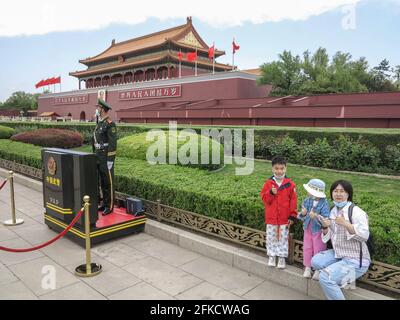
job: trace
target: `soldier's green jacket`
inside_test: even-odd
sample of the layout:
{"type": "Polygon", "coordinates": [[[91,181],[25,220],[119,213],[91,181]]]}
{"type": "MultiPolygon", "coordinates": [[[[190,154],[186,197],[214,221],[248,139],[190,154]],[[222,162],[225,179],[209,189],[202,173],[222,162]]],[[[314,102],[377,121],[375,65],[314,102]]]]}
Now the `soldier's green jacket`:
{"type": "Polygon", "coordinates": [[[100,151],[103,151],[101,153],[107,157],[107,161],[111,161],[114,162],[116,154],[117,142],[117,137],[116,124],[107,116],[99,121],[96,127],[94,132],[93,147],[93,151],[97,153],[100,151]],[[100,150],[99,148],[95,148],[95,144],[100,145],[100,150]],[[105,155],[105,150],[107,152],[105,155]]]}

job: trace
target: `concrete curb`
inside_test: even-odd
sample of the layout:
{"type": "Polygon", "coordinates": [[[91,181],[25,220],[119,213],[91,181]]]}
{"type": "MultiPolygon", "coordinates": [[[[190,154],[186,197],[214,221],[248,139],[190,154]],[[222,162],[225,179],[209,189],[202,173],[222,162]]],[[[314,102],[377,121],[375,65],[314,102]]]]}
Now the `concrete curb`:
{"type": "MultiPolygon", "coordinates": [[[[292,266],[288,266],[283,270],[268,267],[266,257],[235,246],[220,242],[216,240],[153,220],[148,219],[145,228],[145,232],[151,235],[197,253],[258,276],[262,278],[296,290],[311,297],[318,299],[325,299],[317,281],[306,279],[302,276],[302,269],[292,266]]],[[[348,300],[394,300],[391,298],[362,288],[358,288],[354,290],[344,290],[344,294],[348,300]]],[[[19,174],[14,175],[15,182],[42,193],[42,182],[29,178],[19,174]]],[[[8,177],[8,170],[0,169],[0,176],[4,177],[8,177]]]]}

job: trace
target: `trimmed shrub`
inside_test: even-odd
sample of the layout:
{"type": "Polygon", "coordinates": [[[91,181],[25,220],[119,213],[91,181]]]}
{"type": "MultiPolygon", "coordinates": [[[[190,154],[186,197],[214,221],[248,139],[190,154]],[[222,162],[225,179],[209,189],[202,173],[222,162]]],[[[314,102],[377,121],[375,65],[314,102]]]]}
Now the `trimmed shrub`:
{"type": "Polygon", "coordinates": [[[3,126],[0,125],[0,139],[7,139],[11,137],[14,133],[15,130],[9,127],[3,126]]]}
{"type": "Polygon", "coordinates": [[[22,142],[44,147],[70,148],[82,146],[83,142],[83,137],[77,132],[69,130],[61,129],[39,129],[35,130],[21,133],[15,135],[10,138],[14,141],[22,142]]]}
{"type": "Polygon", "coordinates": [[[299,149],[298,155],[295,162],[301,164],[318,167],[325,167],[327,168],[332,167],[332,163],[331,163],[333,156],[334,151],[332,146],[328,142],[326,138],[321,139],[317,138],[314,143],[310,144],[306,139],[300,144],[299,149]]]}
{"type": "Polygon", "coordinates": [[[299,150],[299,147],[295,141],[295,140],[288,136],[283,136],[285,137],[279,137],[277,138],[272,140],[270,144],[266,146],[268,150],[266,154],[270,154],[272,158],[273,157],[279,155],[285,157],[286,160],[290,162],[295,162],[297,154],[299,150]]]}
{"type": "Polygon", "coordinates": [[[386,158],[385,165],[396,172],[398,175],[400,172],[400,144],[398,144],[394,146],[388,146],[386,149],[386,158]]]}
{"type": "Polygon", "coordinates": [[[15,142],[8,139],[0,139],[0,157],[7,160],[14,161],[21,164],[37,168],[41,168],[41,148],[33,145],[20,142],[15,142]]]}
{"type": "Polygon", "coordinates": [[[374,147],[371,143],[360,138],[356,141],[352,141],[347,137],[341,135],[336,143],[335,141],[334,147],[333,158],[332,156],[333,167],[338,169],[345,170],[350,170],[366,172],[373,172],[377,168],[380,161],[380,157],[378,149],[374,147]]]}
{"type": "Polygon", "coordinates": [[[147,156],[156,158],[155,161],[160,157],[160,162],[166,164],[176,164],[210,170],[214,170],[222,167],[224,163],[224,150],[222,145],[208,137],[189,132],[177,132],[178,138],[172,138],[177,144],[177,152],[174,157],[170,152],[170,141],[168,131],[159,131],[154,131],[154,135],[147,137],[148,133],[142,133],[129,136],[123,138],[118,141],[118,155],[123,157],[148,161],[147,156]],[[202,154],[202,147],[206,146],[206,154],[202,154]],[[203,157],[208,160],[203,165],[202,161],[203,157]],[[218,158],[213,161],[213,155],[218,158]],[[192,163],[189,164],[189,158],[192,163]],[[170,155],[173,161],[171,162],[170,155]],[[185,161],[182,164],[181,160],[185,161]]]}
{"type": "MultiPolygon", "coordinates": [[[[399,170],[390,165],[390,163],[396,164],[395,151],[396,146],[400,144],[400,129],[394,129],[329,128],[313,128],[246,126],[224,126],[224,128],[238,128],[243,129],[250,128],[254,129],[255,137],[255,143],[254,150],[256,158],[269,159],[273,158],[271,152],[276,153],[283,152],[291,162],[301,164],[316,166],[320,163],[322,167],[344,170],[353,170],[386,174],[399,174],[399,170]],[[332,152],[336,153],[340,138],[344,137],[356,145],[350,153],[355,158],[346,162],[346,166],[342,167],[323,153],[328,143],[332,148],[332,152]],[[302,154],[304,145],[311,148],[306,150],[309,156],[302,154]],[[394,160],[388,163],[388,149],[394,160]],[[298,153],[293,155],[290,150],[298,153]],[[283,146],[278,145],[282,142],[283,146]],[[361,163],[357,164],[360,159],[361,163]]],[[[3,125],[15,128],[16,133],[41,128],[63,128],[81,132],[85,143],[89,143],[92,138],[95,123],[40,123],[2,122],[3,125]]],[[[167,124],[148,125],[128,124],[117,124],[117,135],[119,139],[137,133],[146,132],[150,129],[159,128],[163,129],[168,128],[167,124]]],[[[189,126],[198,133],[205,128],[222,129],[222,127],[214,126],[189,126]]],[[[186,125],[179,125],[177,129],[189,127],[186,125]]],[[[348,149],[350,144],[343,143],[348,149]]],[[[346,161],[340,160],[341,165],[346,161]]]]}

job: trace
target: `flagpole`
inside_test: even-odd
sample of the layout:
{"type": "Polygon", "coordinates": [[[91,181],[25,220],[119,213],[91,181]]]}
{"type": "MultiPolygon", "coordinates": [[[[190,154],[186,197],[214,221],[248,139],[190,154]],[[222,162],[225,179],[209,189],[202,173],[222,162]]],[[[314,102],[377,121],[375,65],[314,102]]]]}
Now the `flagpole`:
{"type": "Polygon", "coordinates": [[[182,54],[180,49],[180,53],[179,66],[179,78],[181,78],[181,74],[182,64],[182,54]]]}
{"type": "Polygon", "coordinates": [[[195,68],[195,76],[197,76],[197,42],[196,44],[196,53],[195,68]]]}
{"type": "Polygon", "coordinates": [[[235,42],[235,38],[233,38],[232,49],[232,72],[234,69],[234,61],[235,51],[233,47],[233,43],[235,42]]]}
{"type": "Polygon", "coordinates": [[[213,74],[215,74],[215,42],[213,42],[213,74]]]}

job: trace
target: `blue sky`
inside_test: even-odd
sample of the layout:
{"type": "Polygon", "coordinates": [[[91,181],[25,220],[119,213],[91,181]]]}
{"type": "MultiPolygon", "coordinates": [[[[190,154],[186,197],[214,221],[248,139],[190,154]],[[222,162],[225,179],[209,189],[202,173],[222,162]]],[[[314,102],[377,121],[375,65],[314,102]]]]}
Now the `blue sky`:
{"type": "MultiPolygon", "coordinates": [[[[235,8],[235,2],[226,1],[230,9],[226,12],[219,6],[212,15],[206,11],[190,9],[180,10],[173,9],[188,1],[170,0],[171,12],[161,7],[137,4],[131,16],[126,12],[133,1],[115,0],[111,3],[119,2],[119,10],[110,12],[110,17],[104,21],[103,17],[107,16],[109,3],[101,5],[102,15],[91,11],[90,7],[84,8],[75,0],[70,0],[71,13],[62,13],[63,7],[40,6],[26,8],[36,20],[29,21],[30,16],[24,17],[19,9],[21,0],[14,0],[15,5],[11,5],[0,13],[0,101],[5,101],[13,92],[21,90],[33,93],[42,91],[35,89],[34,84],[44,78],[62,75],[62,91],[77,89],[78,81],[67,74],[71,71],[86,69],[84,65],[79,64],[78,60],[97,54],[107,48],[113,38],[118,42],[185,23],[187,14],[193,16],[194,26],[208,44],[215,42],[217,48],[226,51],[226,56],[219,58],[218,62],[231,63],[231,44],[233,35],[241,47],[235,58],[235,63],[241,69],[255,68],[262,64],[276,59],[278,54],[286,49],[300,55],[307,49],[313,51],[321,46],[327,48],[331,56],[337,51],[350,52],[354,58],[365,56],[373,67],[386,57],[392,66],[400,65],[400,0],[330,0],[273,1],[250,0],[246,1],[247,7],[235,8]],[[350,22],[350,28],[343,27],[343,21],[350,22]],[[40,7],[40,15],[34,13],[40,7]],[[259,11],[258,15],[251,14],[259,11]]],[[[163,6],[165,1],[158,5],[163,6]]]]}

